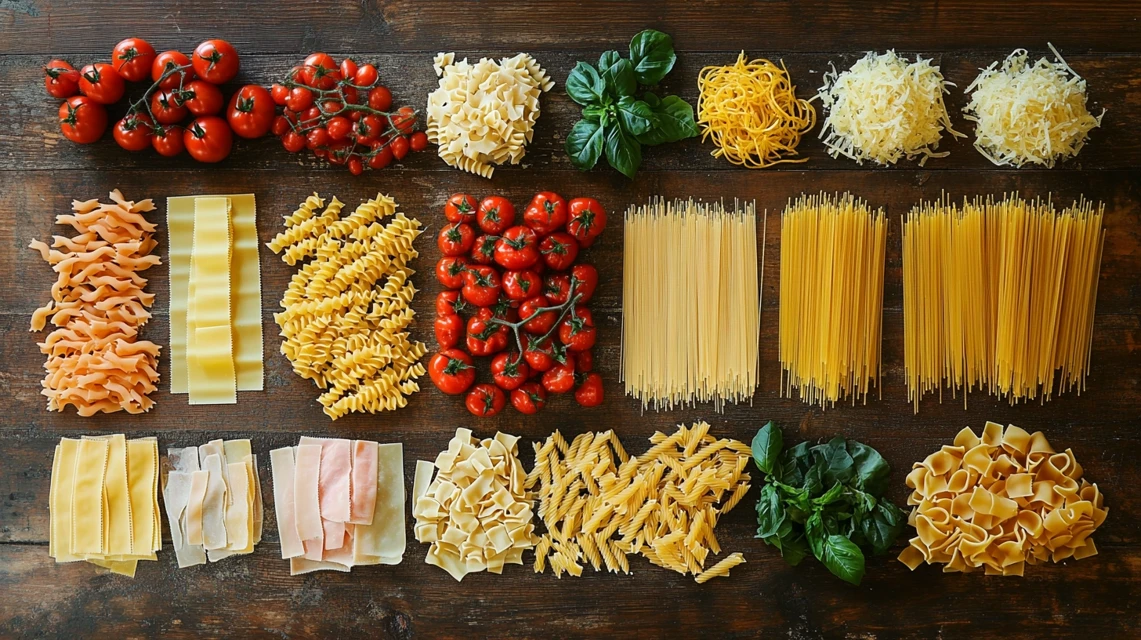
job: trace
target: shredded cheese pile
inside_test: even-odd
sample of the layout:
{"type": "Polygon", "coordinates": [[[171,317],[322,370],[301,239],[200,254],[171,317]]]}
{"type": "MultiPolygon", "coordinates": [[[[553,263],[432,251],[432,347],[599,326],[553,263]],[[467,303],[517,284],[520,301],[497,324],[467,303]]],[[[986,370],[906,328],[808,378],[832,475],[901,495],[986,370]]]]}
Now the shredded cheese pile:
{"type": "Polygon", "coordinates": [[[1058,51],[1049,45],[1059,62],[1052,62],[1043,57],[1029,66],[1027,50],[1018,49],[1008,56],[999,71],[997,61],[982,71],[966,91],[973,94],[970,102],[964,109],[966,119],[976,123],[975,148],[995,165],[1020,167],[1027,163],[1053,167],[1057,160],[1073,157],[1083,148],[1091,130],[1100,125],[1104,113],[1094,118],[1087,109],[1086,83],[1062,58],[1058,51]]]}
{"type": "Polygon", "coordinates": [[[846,71],[838,74],[835,69],[824,75],[825,82],[818,95],[828,113],[820,134],[832,157],[845,156],[862,164],[865,159],[884,165],[894,164],[904,155],[910,160],[919,157],[921,167],[930,158],[946,157],[949,152],[935,152],[944,130],[957,137],[966,137],[953,129],[943,99],[948,83],[930,60],[918,56],[915,62],[909,63],[892,51],[880,55],[870,52],[846,71]]]}

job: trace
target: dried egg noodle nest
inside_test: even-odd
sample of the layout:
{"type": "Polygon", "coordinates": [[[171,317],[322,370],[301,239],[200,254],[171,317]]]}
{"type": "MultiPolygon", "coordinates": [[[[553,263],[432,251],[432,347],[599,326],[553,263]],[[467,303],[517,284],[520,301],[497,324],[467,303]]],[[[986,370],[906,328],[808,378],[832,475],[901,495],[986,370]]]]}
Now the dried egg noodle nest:
{"type": "Polygon", "coordinates": [[[438,146],[438,154],[448,165],[488,178],[492,177],[496,164],[519,164],[533,135],[533,127],[540,114],[539,95],[552,89],[555,83],[530,55],[521,53],[513,57],[499,60],[484,58],[472,65],[466,59],[456,62],[454,53],[439,53],[435,58],[433,67],[439,79],[438,88],[429,94],[426,113],[428,139],[438,146]]]}
{"type": "Polygon", "coordinates": [[[949,152],[936,152],[944,129],[955,137],[966,137],[953,129],[943,99],[947,84],[938,67],[920,56],[910,64],[892,50],[880,55],[870,52],[845,71],[838,74],[834,68],[824,75],[825,82],[818,95],[828,113],[820,134],[832,157],[844,156],[861,163],[870,160],[882,165],[895,164],[901,157],[920,158],[919,165],[923,166],[927,159],[945,157],[949,152]]]}
{"type": "Polygon", "coordinates": [[[952,446],[944,446],[913,467],[905,482],[914,490],[907,502],[915,507],[908,521],[918,532],[898,559],[913,570],[923,563],[944,565],[943,572],[970,572],[983,567],[987,575],[1022,575],[1026,565],[1089,557],[1098,553],[1091,535],[1104,521],[1109,511],[1097,486],[1083,479],[1083,470],[1069,449],[1062,453],[1055,452],[1041,432],[1030,434],[1016,426],[987,423],[980,437],[967,427],[957,434],[952,446]]]}
{"type": "Polygon", "coordinates": [[[996,70],[998,62],[993,63],[978,76],[965,91],[971,94],[971,101],[964,109],[966,119],[976,123],[975,148],[995,165],[1020,167],[1028,163],[1053,167],[1057,160],[1076,156],[1084,146],[1092,129],[1100,126],[1104,112],[1095,118],[1087,109],[1086,83],[1062,58],[1051,44],[1050,49],[1059,61],[1055,63],[1043,58],[1029,66],[1027,50],[1017,49],[1004,60],[1000,70],[996,70]]]}

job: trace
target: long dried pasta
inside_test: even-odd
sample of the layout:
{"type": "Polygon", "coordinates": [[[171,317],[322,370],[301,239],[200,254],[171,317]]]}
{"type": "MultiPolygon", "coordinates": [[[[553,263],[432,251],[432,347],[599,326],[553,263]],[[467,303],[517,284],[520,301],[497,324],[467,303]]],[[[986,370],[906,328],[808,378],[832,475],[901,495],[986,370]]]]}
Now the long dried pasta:
{"type": "Polygon", "coordinates": [[[296,373],[326,390],[318,399],[326,414],[334,420],[352,411],[373,413],[405,407],[409,395],[419,390],[416,380],[426,371],[419,360],[426,352],[425,344],[412,340],[407,329],[416,315],[410,305],[416,291],[410,279],[414,271],[407,265],[419,254],[412,244],[420,234],[420,222],[397,212],[395,200],[382,194],[358,206],[350,215],[341,217],[342,203],[334,197],[323,212],[324,202],[316,193],[305,200],[293,214],[285,217],[285,229],[266,245],[289,265],[303,264],[293,276],[281,302],[282,312],[273,315],[284,338],[280,351],[289,358],[296,373]]]}
{"type": "Polygon", "coordinates": [[[93,200],[72,202],[74,214],[57,215],[56,224],[69,225],[78,233],[71,237],[55,235],[51,246],[34,239],[29,246],[38,251],[58,275],[52,290],[52,301],[32,313],[31,331],[42,331],[50,320],[55,327],[38,347],[47,356],[42,394],[48,398],[48,411],[62,411],[70,404],[82,416],[123,411],[135,414],[147,411],[154,405],[149,396],[159,381],[157,362],[160,346],[137,338],[140,330],[150,318],[154,295],[143,291],[148,281],[138,273],[162,262],[158,256],[150,254],[157,244],[152,235],[156,227],[142,215],[155,209],[151,200],[127,201],[118,190],[110,192],[111,204],[93,200]]]}

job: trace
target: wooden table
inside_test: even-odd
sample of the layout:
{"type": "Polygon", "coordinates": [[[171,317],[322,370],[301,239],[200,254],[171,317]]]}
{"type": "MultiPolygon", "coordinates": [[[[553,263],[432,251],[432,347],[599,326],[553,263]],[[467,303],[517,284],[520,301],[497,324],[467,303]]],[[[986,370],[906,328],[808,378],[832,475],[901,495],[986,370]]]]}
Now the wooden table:
{"type": "MultiPolygon", "coordinates": [[[[597,636],[984,637],[1123,637],[1136,634],[1141,578],[1141,442],[1138,438],[1141,318],[1141,7],[1128,2],[794,2],[610,2],[548,3],[439,1],[168,3],[122,0],[104,7],[36,0],[0,0],[0,244],[0,407],[0,636],[152,636],[227,635],[447,637],[597,636]],[[441,205],[452,192],[507,195],[520,206],[537,190],[596,196],[615,222],[588,255],[603,275],[594,310],[602,329],[597,363],[605,378],[607,399],[602,409],[584,410],[562,397],[536,418],[508,412],[495,419],[474,420],[457,401],[427,386],[400,412],[330,421],[320,412],[313,385],[296,377],[281,354],[272,314],[292,269],[262,251],[266,392],[241,394],[235,406],[193,407],[161,390],[149,415],[82,418],[46,412],[39,392],[43,359],[27,329],[31,312],[47,300],[52,274],[26,244],[57,231],[52,221],[75,198],[103,197],[114,187],[135,199],[191,194],[255,192],[259,202],[259,238],[267,241],[298,202],[314,191],[354,204],[380,190],[434,231],[442,225],[441,205]],[[748,564],[705,586],[632,558],[633,575],[593,574],[560,580],[512,566],[503,575],[473,574],[460,583],[422,562],[425,547],[411,540],[402,565],[291,577],[279,551],[269,488],[268,451],[309,434],[403,442],[408,486],[415,459],[432,459],[460,425],[542,439],[557,427],[566,435],[615,428],[631,450],[641,449],[650,433],[699,418],[710,420],[715,434],[748,440],[767,419],[779,421],[791,442],[842,435],[877,447],[894,467],[892,496],[902,501],[905,470],[966,426],[980,427],[988,419],[1046,432],[1055,446],[1070,447],[1107,495],[1112,514],[1095,538],[1102,554],[1079,562],[1029,568],[1024,579],[942,574],[933,566],[910,572],[892,556],[872,559],[861,588],[842,583],[813,561],[793,569],[754,536],[753,494],[717,528],[725,549],[745,552],[748,564]],[[581,174],[570,166],[561,145],[578,112],[561,87],[576,59],[595,60],[604,49],[625,50],[632,34],[651,26],[673,34],[680,58],[665,87],[695,103],[697,73],[703,65],[731,63],[739,51],[785,61],[803,96],[813,93],[830,61],[845,67],[870,48],[933,55],[949,80],[964,88],[979,69],[1021,46],[1040,56],[1050,40],[1087,80],[1093,107],[1106,117],[1079,158],[1052,170],[994,168],[965,142],[944,142],[953,154],[922,169],[909,161],[883,171],[828,157],[814,134],[801,145],[810,163],[751,173],[712,158],[698,139],[648,150],[636,181],[606,168],[581,174]],[[560,84],[542,99],[542,115],[523,167],[499,169],[491,182],[449,168],[430,151],[358,178],[285,152],[277,140],[241,141],[228,160],[214,167],[123,152],[109,139],[82,147],[61,138],[56,120],[57,101],[44,95],[40,66],[58,55],[78,65],[108,59],[113,44],[127,36],[143,36],[160,49],[190,50],[205,37],[227,37],[243,55],[240,80],[268,84],[313,50],[377,63],[398,101],[421,105],[435,83],[430,60],[438,50],[470,56],[532,53],[560,84]],[[1063,395],[1044,405],[1014,406],[977,394],[967,403],[926,401],[914,416],[904,388],[899,217],[919,199],[1010,192],[1067,202],[1081,194],[1106,203],[1108,215],[1088,393],[1063,395]],[[745,199],[767,210],[761,385],[751,406],[641,414],[635,401],[623,396],[618,376],[622,210],[656,196],[745,199]],[[253,555],[179,571],[169,546],[133,580],[98,574],[89,564],[56,565],[47,555],[48,491],[53,447],[62,436],[105,432],[158,436],[162,450],[217,438],[251,437],[267,498],[266,537],[253,555]],[[823,412],[778,395],[777,322],[779,211],[789,198],[807,190],[850,190],[889,212],[882,399],[823,412]]],[[[425,237],[417,264],[419,338],[430,343],[436,243],[425,237]]],[[[168,333],[166,266],[147,272],[158,302],[145,336],[165,344],[168,333]]],[[[960,115],[964,94],[954,89],[947,101],[957,127],[971,131],[960,115]]]]}

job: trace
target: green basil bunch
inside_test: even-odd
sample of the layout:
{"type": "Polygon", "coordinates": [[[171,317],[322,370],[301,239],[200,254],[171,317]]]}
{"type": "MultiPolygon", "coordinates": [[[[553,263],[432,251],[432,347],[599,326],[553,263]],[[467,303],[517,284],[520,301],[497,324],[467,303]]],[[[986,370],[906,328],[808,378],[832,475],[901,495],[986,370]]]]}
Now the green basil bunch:
{"type": "Polygon", "coordinates": [[[882,496],[888,485],[890,466],[876,450],[863,444],[837,437],[826,443],[811,446],[806,441],[784,450],[782,431],[770,421],[756,435],[751,445],[754,462],[767,476],[757,505],[758,525],[757,537],[778,548],[786,560],[794,567],[811,553],[839,578],[856,585],[861,582],[865,569],[864,548],[876,555],[886,553],[905,527],[906,516],[902,509],[882,496]]]}
{"type": "Polygon", "coordinates": [[[629,178],[633,178],[642,160],[642,147],[677,141],[698,135],[691,105],[674,94],[663,98],[645,90],[640,97],[635,96],[639,85],[655,86],[670,72],[676,61],[671,36],[655,30],[645,30],[635,36],[630,43],[629,58],[623,58],[618,51],[607,51],[601,55],[597,68],[586,62],[578,62],[566,81],[567,94],[583,108],[583,118],[575,124],[566,140],[565,149],[573,165],[582,171],[592,168],[604,153],[610,165],[629,178]]]}

